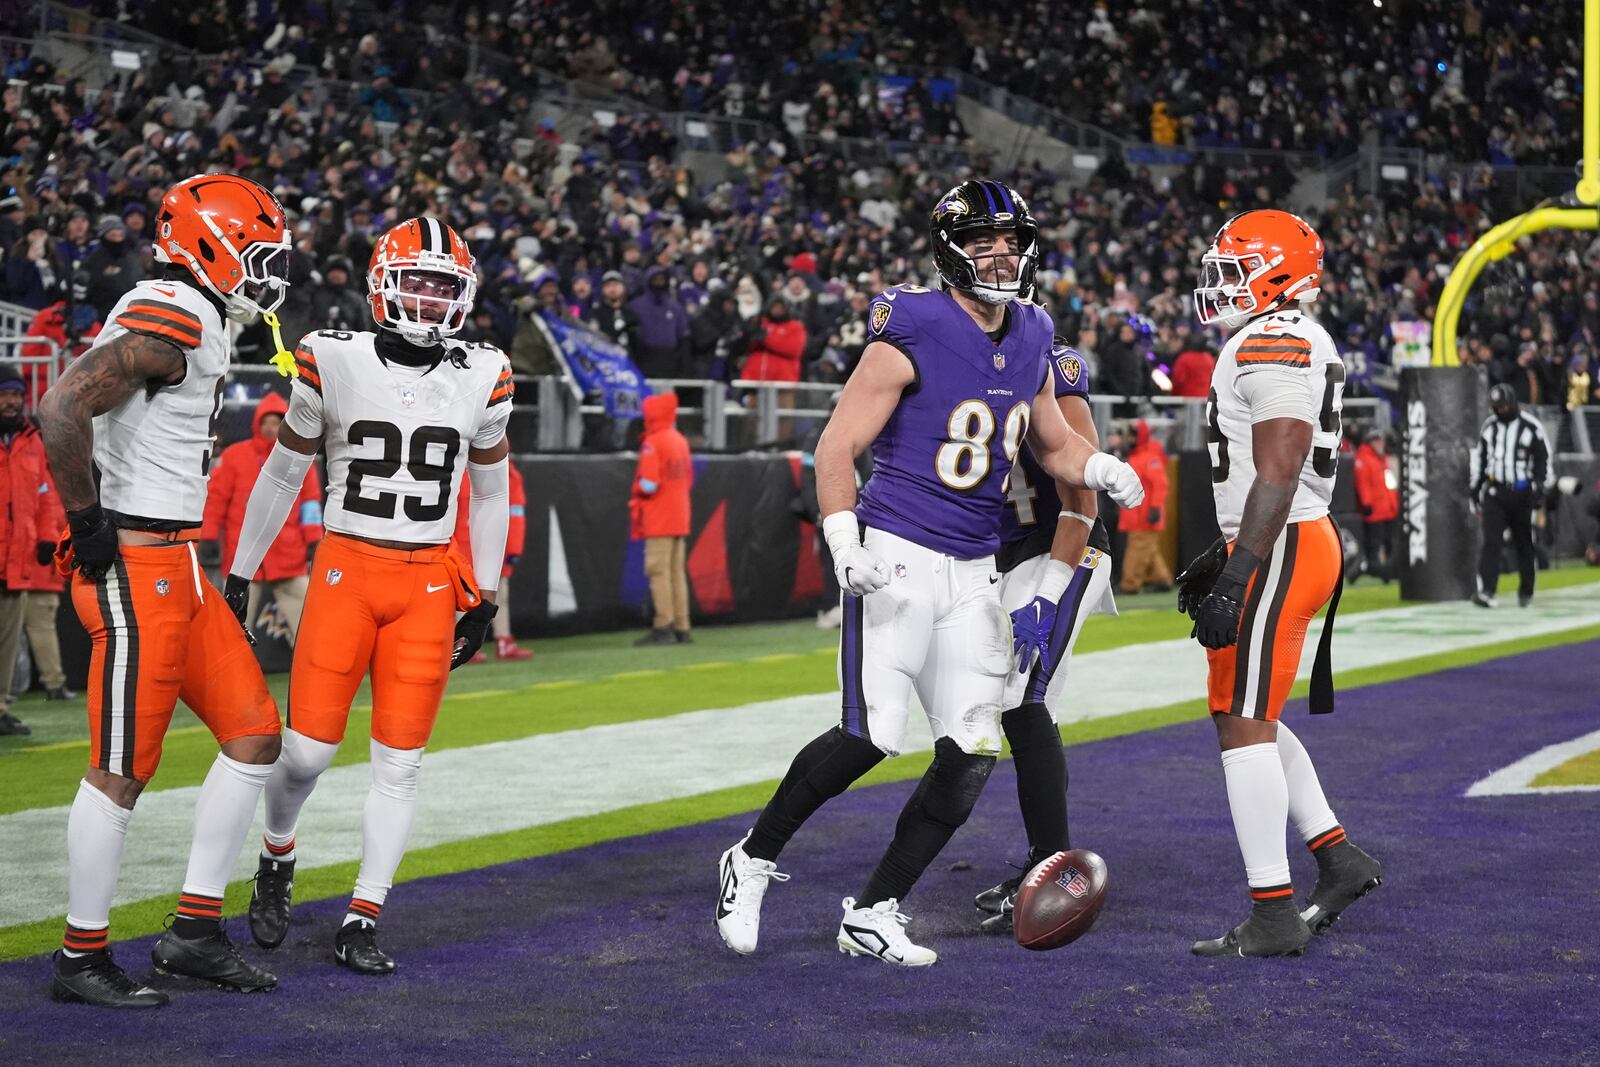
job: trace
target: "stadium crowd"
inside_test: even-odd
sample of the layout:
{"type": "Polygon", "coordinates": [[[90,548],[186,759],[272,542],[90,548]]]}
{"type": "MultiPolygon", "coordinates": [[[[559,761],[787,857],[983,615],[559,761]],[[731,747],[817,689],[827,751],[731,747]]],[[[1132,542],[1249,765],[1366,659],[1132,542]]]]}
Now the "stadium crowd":
{"type": "MultiPolygon", "coordinates": [[[[0,172],[1,299],[42,310],[37,332],[79,340],[144,270],[155,199],[176,178],[207,168],[233,169],[275,189],[291,215],[298,252],[284,335],[362,323],[365,267],[374,234],[396,219],[423,212],[451,221],[471,243],[485,280],[470,334],[502,345],[525,373],[553,368],[533,314],[576,319],[625,344],[647,376],[839,380],[865,342],[867,302],[876,289],[903,281],[931,282],[924,226],[926,207],[959,177],[937,155],[863,158],[812,134],[827,130],[893,138],[907,112],[924,115],[916,140],[961,141],[957,124],[926,119],[942,107],[916,85],[876,110],[875,67],[913,59],[930,40],[972,51],[965,59],[989,72],[1087,69],[1005,49],[1058,47],[1061,32],[1177,70],[1210,52],[1214,69],[1370,71],[1342,16],[1294,39],[1340,42],[1331,61],[1229,64],[1226,27],[1199,35],[1190,5],[1172,4],[1040,22],[1052,29],[989,43],[965,8],[944,19],[936,5],[899,3],[895,19],[868,19],[844,3],[800,33],[803,8],[766,20],[706,2],[651,16],[643,4],[603,3],[582,15],[564,5],[490,4],[449,36],[418,5],[400,4],[418,32],[380,33],[390,7],[262,2],[236,21],[223,3],[178,10],[149,5],[149,26],[204,55],[173,53],[128,81],[120,97],[67,81],[21,44],[7,57],[0,172]],[[670,125],[646,109],[557,127],[540,96],[546,67],[599,80],[628,69],[625,87],[665,106],[726,111],[737,94],[773,131],[726,154],[720,180],[697,181],[670,125]],[[1179,20],[1184,51],[1134,48],[1155,15],[1179,20]],[[523,58],[469,73],[462,40],[523,58]],[[785,108],[793,89],[840,92],[837,107],[785,108]],[[601,36],[600,27],[630,27],[625,40],[601,36]]],[[[1216,349],[1195,324],[1188,295],[1199,250],[1232,212],[1284,201],[1297,176],[1272,163],[1131,169],[1113,157],[1090,180],[1073,185],[1033,164],[1009,175],[1042,223],[1040,295],[1095,369],[1101,391],[1136,396],[1164,387],[1183,354],[1216,349]]],[[[1493,170],[1390,186],[1383,197],[1336,199],[1313,217],[1329,244],[1320,316],[1355,358],[1353,392],[1368,388],[1398,342],[1394,324],[1429,321],[1451,261],[1500,209],[1493,170]]],[[[1580,237],[1544,235],[1485,282],[1463,320],[1467,352],[1533,402],[1596,401],[1590,368],[1600,311],[1577,277],[1600,253],[1580,237]]],[[[1443,47],[1492,46],[1495,92],[1510,92],[1534,45],[1504,29],[1544,30],[1547,16],[1489,3],[1478,15],[1435,27],[1443,47]]],[[[1174,90],[1167,99],[1189,138],[1230,109],[1174,90]]],[[[1077,94],[1107,124],[1126,85],[1144,82],[1127,71],[1077,94]]],[[[1386,141],[1442,135],[1449,125],[1380,133],[1386,141]]],[[[1429,41],[1379,13],[1375,25],[1424,47],[1429,41]]],[[[266,358],[264,335],[241,338],[243,358],[266,358]]],[[[1519,137],[1542,125],[1523,115],[1519,137]]],[[[1560,99],[1538,101],[1562,119],[1560,99]]]]}

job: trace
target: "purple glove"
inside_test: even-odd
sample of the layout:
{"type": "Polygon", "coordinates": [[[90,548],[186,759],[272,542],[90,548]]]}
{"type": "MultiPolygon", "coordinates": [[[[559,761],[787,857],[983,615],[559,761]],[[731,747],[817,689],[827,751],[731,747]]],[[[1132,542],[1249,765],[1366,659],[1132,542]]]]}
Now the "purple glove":
{"type": "Polygon", "coordinates": [[[1044,597],[1035,597],[1033,601],[1011,613],[1016,668],[1019,673],[1027,674],[1035,659],[1048,671],[1050,654],[1049,643],[1056,619],[1057,603],[1044,597]]]}

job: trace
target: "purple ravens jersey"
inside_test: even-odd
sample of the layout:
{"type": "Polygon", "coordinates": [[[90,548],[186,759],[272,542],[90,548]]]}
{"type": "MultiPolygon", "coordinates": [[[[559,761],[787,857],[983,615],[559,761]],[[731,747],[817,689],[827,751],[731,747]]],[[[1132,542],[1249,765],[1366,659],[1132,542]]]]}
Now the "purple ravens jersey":
{"type": "Polygon", "coordinates": [[[1011,302],[1001,338],[993,341],[948,293],[907,285],[888,290],[875,299],[869,312],[869,340],[889,343],[909,357],[917,374],[872,446],[873,474],[862,491],[855,514],[864,523],[957,559],[977,559],[997,551],[1007,476],[1027,433],[1032,401],[1044,384],[1054,328],[1047,312],[1027,302],[1011,302]]]}
{"type": "MultiPolygon", "coordinates": [[[[1053,532],[1062,506],[1053,478],[1045,472],[1025,447],[1010,479],[1008,496],[1002,513],[1000,535],[1001,542],[1009,545],[1029,537],[1045,527],[1053,532]]],[[[1057,343],[1051,348],[1050,363],[1055,397],[1078,396],[1089,399],[1088,370],[1081,356],[1069,346],[1057,343]]]]}

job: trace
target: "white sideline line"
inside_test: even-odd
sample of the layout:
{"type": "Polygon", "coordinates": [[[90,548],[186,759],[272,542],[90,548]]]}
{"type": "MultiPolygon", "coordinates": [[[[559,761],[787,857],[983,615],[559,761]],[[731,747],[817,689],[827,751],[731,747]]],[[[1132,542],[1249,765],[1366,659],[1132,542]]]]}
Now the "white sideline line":
{"type": "MultiPolygon", "coordinates": [[[[838,718],[838,694],[822,693],[432,752],[424,759],[419,810],[411,847],[417,849],[736,786],[781,778],[796,750],[838,718]]],[[[1341,616],[1334,648],[1338,672],[1600,624],[1600,598],[1591,586],[1545,594],[1530,609],[1485,611],[1460,604],[1436,604],[1341,616]]],[[[1075,656],[1064,722],[1094,719],[1203,697],[1205,651],[1187,639],[1148,643],[1075,656]]],[[[67,805],[0,815],[0,928],[63,915],[66,901],[65,836],[67,805]]],[[[145,793],[131,820],[117,904],[176,894],[184,877],[197,785],[145,793]]],[[[325,773],[302,813],[297,867],[304,870],[359,858],[361,814],[370,779],[365,763],[336,767],[325,773]]],[[[233,877],[242,880],[254,873],[260,815],[233,877]]],[[[930,736],[913,722],[905,742],[908,752],[931,749],[930,736]]],[[[538,714],[536,691],[521,698],[538,714]]],[[[1320,622],[1307,635],[1308,650],[1320,632],[1320,622]]],[[[1301,677],[1309,673],[1311,655],[1305,655],[1301,677]]]]}
{"type": "Polygon", "coordinates": [[[1554,785],[1534,788],[1531,784],[1537,777],[1579,756],[1600,749],[1600,729],[1569,741],[1547,746],[1488,776],[1473,784],[1464,795],[1472,797],[1600,791],[1600,784],[1554,785]]]}

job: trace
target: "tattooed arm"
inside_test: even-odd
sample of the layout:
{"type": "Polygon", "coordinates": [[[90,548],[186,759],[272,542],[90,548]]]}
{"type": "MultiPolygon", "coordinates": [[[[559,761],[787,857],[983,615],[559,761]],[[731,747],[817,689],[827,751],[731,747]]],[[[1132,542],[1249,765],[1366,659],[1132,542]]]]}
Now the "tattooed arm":
{"type": "Polygon", "coordinates": [[[69,524],[72,562],[85,579],[101,581],[118,557],[118,534],[99,506],[93,475],[93,417],[111,410],[143,389],[181,383],[188,367],[183,353],[176,346],[150,336],[129,332],[78,357],[41,400],[37,412],[47,457],[69,524]]]}
{"type": "Polygon", "coordinates": [[[188,367],[184,355],[176,346],[151,336],[130,332],[77,358],[41,400],[37,411],[48,462],[65,509],[70,513],[87,509],[98,503],[92,469],[93,434],[92,418],[108,411],[144,389],[181,383],[188,367]]]}

